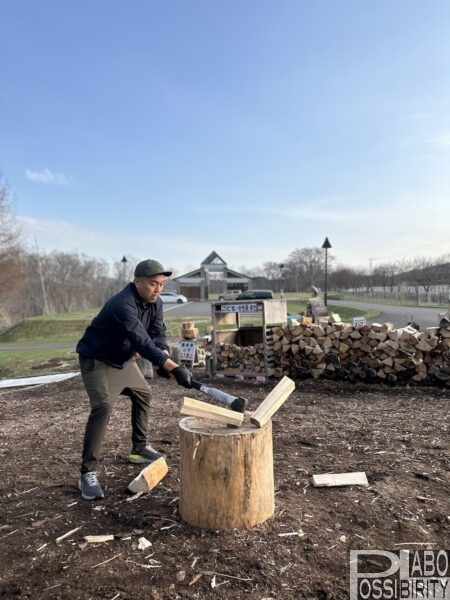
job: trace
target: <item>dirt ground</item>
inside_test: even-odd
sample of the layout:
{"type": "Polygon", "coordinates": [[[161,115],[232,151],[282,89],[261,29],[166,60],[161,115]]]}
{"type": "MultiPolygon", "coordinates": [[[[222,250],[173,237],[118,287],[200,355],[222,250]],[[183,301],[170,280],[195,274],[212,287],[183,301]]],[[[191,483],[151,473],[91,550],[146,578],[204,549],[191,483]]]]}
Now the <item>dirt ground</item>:
{"type": "MultiPolygon", "coordinates": [[[[140,468],[125,461],[130,449],[129,399],[123,396],[118,400],[106,435],[100,478],[106,493],[104,501],[83,502],[76,487],[81,441],[88,412],[87,398],[79,377],[61,383],[7,392],[0,394],[0,598],[160,599],[249,598],[259,600],[304,598],[321,600],[348,597],[349,549],[445,548],[449,539],[448,390],[429,388],[390,388],[381,386],[330,382],[298,382],[297,389],[273,419],[276,508],[274,517],[254,529],[219,532],[195,529],[182,522],[178,513],[179,479],[178,405],[184,391],[173,383],[160,380],[150,382],[153,393],[151,441],[168,456],[169,474],[154,491],[131,501],[125,489],[140,468]],[[370,487],[313,488],[312,473],[366,471],[370,487]],[[116,534],[115,540],[99,544],[85,543],[83,535],[116,534]],[[138,539],[143,536],[153,544],[146,550],[138,550],[138,539]],[[57,544],[58,537],[81,525],[79,530],[57,544]]],[[[228,381],[215,382],[229,393],[247,396],[253,410],[275,384],[228,381]]],[[[188,395],[204,400],[197,391],[188,395]]]]}

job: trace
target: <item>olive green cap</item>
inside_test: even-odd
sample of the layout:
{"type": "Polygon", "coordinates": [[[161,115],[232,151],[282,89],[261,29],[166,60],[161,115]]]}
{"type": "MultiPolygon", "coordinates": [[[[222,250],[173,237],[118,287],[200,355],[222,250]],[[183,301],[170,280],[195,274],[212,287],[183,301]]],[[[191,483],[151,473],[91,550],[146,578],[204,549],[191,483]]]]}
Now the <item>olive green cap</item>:
{"type": "Polygon", "coordinates": [[[168,277],[172,275],[172,271],[166,271],[161,263],[156,260],[149,259],[142,261],[136,266],[134,274],[135,277],[150,277],[158,275],[163,275],[168,277]]]}

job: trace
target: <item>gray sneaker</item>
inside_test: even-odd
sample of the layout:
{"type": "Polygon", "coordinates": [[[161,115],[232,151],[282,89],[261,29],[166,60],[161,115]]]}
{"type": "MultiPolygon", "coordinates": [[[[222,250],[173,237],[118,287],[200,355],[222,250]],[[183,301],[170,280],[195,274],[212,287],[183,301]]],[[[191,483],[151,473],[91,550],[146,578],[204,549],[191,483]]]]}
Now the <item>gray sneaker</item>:
{"type": "Polygon", "coordinates": [[[94,471],[81,474],[81,476],[78,485],[78,487],[81,492],[82,498],[86,500],[93,500],[101,498],[104,498],[104,493],[100,484],[97,477],[97,473],[94,471]]]}
{"type": "Polygon", "coordinates": [[[156,451],[148,442],[144,447],[138,450],[134,449],[128,458],[128,461],[134,464],[148,464],[153,462],[162,457],[165,457],[163,453],[156,451]]]}

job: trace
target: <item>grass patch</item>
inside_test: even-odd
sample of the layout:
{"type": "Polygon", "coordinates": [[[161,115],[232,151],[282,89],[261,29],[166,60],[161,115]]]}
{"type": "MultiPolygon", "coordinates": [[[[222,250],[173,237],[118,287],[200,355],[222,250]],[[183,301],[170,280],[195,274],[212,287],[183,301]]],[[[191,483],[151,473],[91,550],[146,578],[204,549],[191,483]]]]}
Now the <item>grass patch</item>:
{"type": "Polygon", "coordinates": [[[10,378],[36,376],[50,374],[57,372],[66,372],[78,369],[78,356],[74,350],[66,349],[34,349],[30,350],[19,350],[9,351],[5,350],[0,352],[0,378],[8,379],[10,378]]]}
{"type": "MultiPolygon", "coordinates": [[[[351,321],[353,317],[362,316],[368,319],[376,318],[379,314],[379,311],[372,309],[353,308],[342,306],[337,306],[332,304],[328,304],[328,313],[338,313],[343,321],[351,321]]],[[[302,313],[306,316],[307,308],[306,302],[288,301],[287,308],[289,314],[293,315],[302,313]]]]}
{"type": "Polygon", "coordinates": [[[9,329],[0,336],[0,342],[4,343],[11,342],[64,342],[77,341],[83,334],[85,329],[95,315],[97,311],[87,311],[77,312],[62,314],[57,314],[28,318],[9,329]]]}
{"type": "Polygon", "coordinates": [[[307,305],[306,301],[301,301],[295,300],[289,301],[288,299],[287,306],[287,311],[290,315],[301,314],[307,315],[307,305]]]}
{"type": "Polygon", "coordinates": [[[182,326],[182,322],[193,322],[195,327],[199,329],[199,334],[202,335],[206,334],[211,326],[212,322],[211,317],[187,317],[165,317],[164,321],[166,325],[167,334],[171,336],[178,336],[181,334],[182,326]]]}
{"type": "Polygon", "coordinates": [[[362,316],[367,319],[371,319],[375,318],[380,314],[378,310],[370,309],[355,308],[342,306],[337,306],[329,303],[328,308],[330,313],[338,313],[343,321],[351,321],[355,317],[362,316]]]}

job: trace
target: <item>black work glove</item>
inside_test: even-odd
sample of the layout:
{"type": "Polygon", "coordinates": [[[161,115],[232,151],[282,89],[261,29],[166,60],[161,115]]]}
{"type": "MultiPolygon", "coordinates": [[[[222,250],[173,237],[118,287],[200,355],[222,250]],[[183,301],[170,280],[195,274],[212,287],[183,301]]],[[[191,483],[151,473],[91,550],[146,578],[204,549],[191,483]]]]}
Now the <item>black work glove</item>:
{"type": "Polygon", "coordinates": [[[157,375],[163,378],[167,379],[171,378],[169,372],[161,365],[157,367],[156,371],[157,375]]]}
{"type": "Polygon", "coordinates": [[[188,389],[192,389],[192,375],[184,365],[182,365],[175,368],[170,372],[175,378],[178,384],[188,389]]]}

